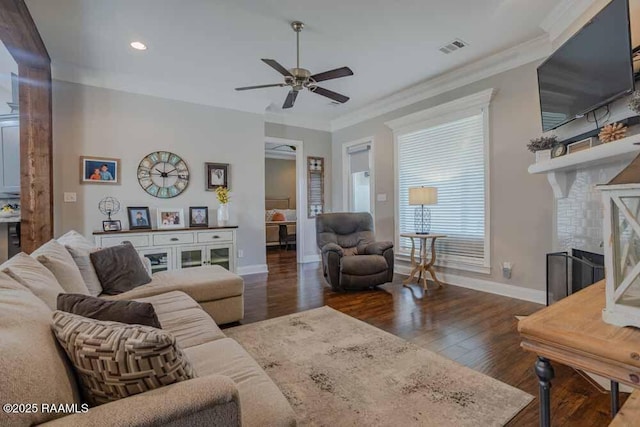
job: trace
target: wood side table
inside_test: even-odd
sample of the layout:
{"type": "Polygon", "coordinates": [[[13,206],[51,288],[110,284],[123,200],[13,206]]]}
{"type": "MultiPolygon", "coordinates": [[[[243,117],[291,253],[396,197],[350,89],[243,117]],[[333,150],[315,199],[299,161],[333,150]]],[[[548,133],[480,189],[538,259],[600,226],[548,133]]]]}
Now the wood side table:
{"type": "Polygon", "coordinates": [[[612,416],[616,413],[619,407],[618,394],[618,382],[640,389],[640,329],[610,325],[602,321],[602,311],[605,306],[605,282],[601,281],[561,300],[518,322],[518,330],[522,338],[521,347],[538,355],[535,365],[535,372],[539,379],[540,407],[540,426],[550,426],[550,395],[551,381],[554,377],[554,371],[550,361],[552,360],[574,368],[597,374],[611,380],[611,400],[612,416]]]}
{"type": "Polygon", "coordinates": [[[412,246],[411,253],[411,265],[412,269],[408,278],[403,281],[403,287],[412,282],[417,274],[418,276],[417,282],[419,285],[422,279],[424,291],[428,289],[427,281],[426,277],[428,272],[438,287],[442,287],[442,283],[437,279],[434,267],[436,260],[436,251],[435,244],[437,238],[443,238],[448,236],[441,234],[430,234],[407,233],[399,235],[401,237],[410,238],[412,246]],[[431,260],[427,262],[427,241],[431,238],[431,260]],[[416,250],[415,239],[420,240],[420,249],[417,261],[415,256],[416,250]]]}

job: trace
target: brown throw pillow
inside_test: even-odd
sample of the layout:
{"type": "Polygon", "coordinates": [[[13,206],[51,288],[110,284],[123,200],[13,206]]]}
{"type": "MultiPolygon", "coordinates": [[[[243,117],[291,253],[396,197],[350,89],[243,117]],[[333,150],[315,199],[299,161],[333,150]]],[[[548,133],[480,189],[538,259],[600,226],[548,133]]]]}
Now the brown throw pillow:
{"type": "Polygon", "coordinates": [[[144,266],[136,250],[129,241],[124,244],[103,249],[90,254],[90,258],[103,289],[103,293],[107,295],[116,295],[130,290],[136,287],[149,283],[151,279],[144,266]]]}
{"type": "Polygon", "coordinates": [[[145,326],[100,321],[60,311],[54,311],[52,327],[56,337],[72,363],[86,399],[90,405],[99,405],[189,379],[195,377],[192,366],[176,343],[175,337],[166,331],[145,326]]]}
{"type": "Polygon", "coordinates": [[[281,212],[275,212],[272,217],[272,221],[285,221],[286,219],[285,215],[281,212]]]}
{"type": "Polygon", "coordinates": [[[85,295],[81,294],[59,294],[57,298],[57,309],[66,312],[97,320],[106,321],[111,321],[129,324],[135,324],[148,326],[160,329],[162,328],[152,304],[143,302],[120,300],[122,301],[111,301],[85,295]]]}

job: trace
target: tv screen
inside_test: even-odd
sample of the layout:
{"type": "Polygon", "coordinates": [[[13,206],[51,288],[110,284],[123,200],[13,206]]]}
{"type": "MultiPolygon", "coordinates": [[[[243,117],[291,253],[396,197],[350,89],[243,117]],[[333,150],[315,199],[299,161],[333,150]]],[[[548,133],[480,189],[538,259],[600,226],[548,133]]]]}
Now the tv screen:
{"type": "Polygon", "coordinates": [[[538,77],[543,131],[554,129],[609,103],[619,97],[633,91],[634,84],[628,0],[613,0],[595,17],[576,34],[552,54],[538,69],[538,77]]]}

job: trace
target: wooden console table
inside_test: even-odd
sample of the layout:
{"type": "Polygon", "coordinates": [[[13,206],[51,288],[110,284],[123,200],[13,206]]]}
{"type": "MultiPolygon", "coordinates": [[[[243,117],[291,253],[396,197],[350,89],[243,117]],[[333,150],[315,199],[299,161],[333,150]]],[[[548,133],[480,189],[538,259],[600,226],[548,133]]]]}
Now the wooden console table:
{"type": "Polygon", "coordinates": [[[435,244],[437,238],[443,238],[448,236],[440,234],[429,234],[407,233],[405,234],[401,234],[400,237],[410,238],[412,243],[411,256],[411,271],[409,277],[403,281],[403,286],[405,286],[412,282],[417,274],[418,278],[417,280],[419,285],[421,278],[423,282],[423,289],[426,290],[428,289],[426,277],[428,271],[438,287],[442,287],[442,283],[437,279],[434,267],[436,260],[436,251],[435,244]],[[426,251],[427,247],[427,241],[431,238],[431,260],[427,261],[426,251]],[[415,239],[420,240],[420,248],[418,258],[416,261],[415,251],[415,239]]]}
{"type": "Polygon", "coordinates": [[[533,314],[518,323],[518,329],[522,338],[521,346],[526,350],[536,353],[538,358],[535,364],[535,372],[539,379],[540,401],[540,426],[550,426],[550,390],[554,372],[550,360],[582,370],[600,375],[611,380],[612,416],[616,413],[619,407],[618,394],[618,383],[626,384],[632,387],[640,388],[640,329],[628,327],[619,327],[605,323],[602,319],[602,310],[605,306],[605,283],[601,281],[533,314]]]}

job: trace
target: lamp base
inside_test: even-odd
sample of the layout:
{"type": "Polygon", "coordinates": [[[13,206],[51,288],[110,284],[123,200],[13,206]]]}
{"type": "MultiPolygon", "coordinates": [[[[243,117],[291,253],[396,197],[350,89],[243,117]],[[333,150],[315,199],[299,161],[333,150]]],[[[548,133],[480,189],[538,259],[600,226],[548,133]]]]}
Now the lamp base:
{"type": "Polygon", "coordinates": [[[423,204],[415,209],[414,214],[414,225],[416,234],[423,234],[425,235],[430,234],[431,224],[431,213],[429,208],[425,208],[423,204]]]}

